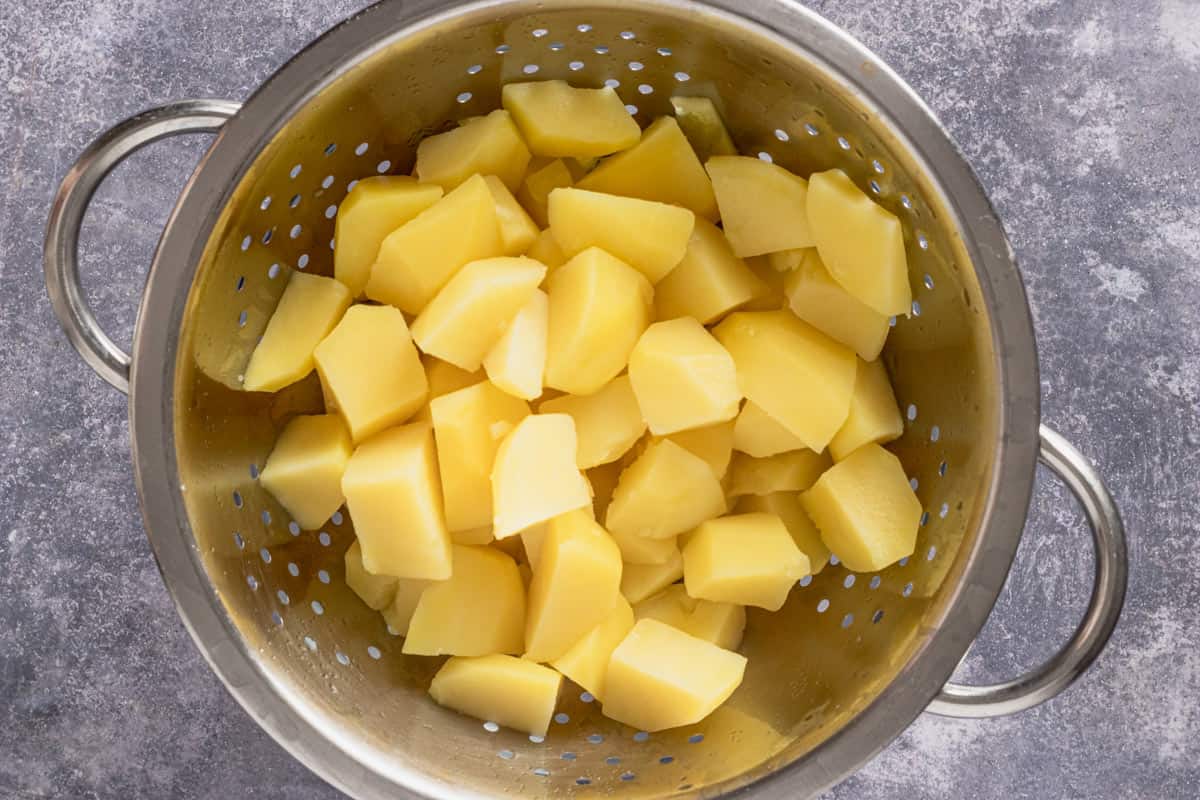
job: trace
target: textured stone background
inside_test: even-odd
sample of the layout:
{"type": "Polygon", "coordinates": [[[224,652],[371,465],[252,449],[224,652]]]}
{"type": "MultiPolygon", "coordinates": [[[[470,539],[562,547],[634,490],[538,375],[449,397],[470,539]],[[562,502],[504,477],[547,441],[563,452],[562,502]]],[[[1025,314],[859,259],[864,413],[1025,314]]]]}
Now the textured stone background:
{"type": "MultiPolygon", "coordinates": [[[[1200,530],[1197,509],[1200,492],[1200,196],[1200,4],[1194,0],[1097,1],[1038,0],[818,1],[814,5],[877,50],[930,102],[965,149],[998,206],[1021,258],[1040,338],[1044,418],[1083,448],[1109,480],[1128,522],[1133,567],[1129,604],[1111,647],[1084,681],[1057,701],[1010,719],[972,722],[923,717],[881,756],[831,794],[836,798],[1194,798],[1200,785],[1200,530]]],[[[364,3],[357,0],[60,0],[5,0],[0,25],[0,515],[0,797],[209,798],[246,797],[332,798],[336,794],[278,748],[231,700],[190,643],[164,590],[141,529],[131,473],[124,399],[90,374],[67,344],[48,308],[40,272],[41,235],[52,190],[75,155],[102,127],[150,105],[195,95],[242,99],[294,51],[364,3]]],[[[1078,620],[1092,571],[1080,515],[1053,482],[1042,480],[1021,554],[990,625],[961,672],[975,681],[1007,676],[1051,652],[1078,620]]],[[[92,300],[118,340],[129,341],[139,286],[160,228],[203,141],[163,143],[120,169],[98,198],[86,231],[84,268],[92,300]]]]}

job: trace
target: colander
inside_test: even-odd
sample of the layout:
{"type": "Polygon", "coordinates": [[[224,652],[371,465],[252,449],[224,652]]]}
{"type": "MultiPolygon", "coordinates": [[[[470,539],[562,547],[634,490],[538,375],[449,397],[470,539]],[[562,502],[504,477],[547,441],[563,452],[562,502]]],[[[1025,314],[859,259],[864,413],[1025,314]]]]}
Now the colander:
{"type": "Polygon", "coordinates": [[[46,242],[46,277],[51,299],[68,336],[93,370],[129,396],[134,459],[146,529],[168,587],[194,640],[235,697],[274,738],[325,779],[354,797],[713,797],[732,794],[785,798],[809,797],[841,779],[891,741],[922,711],[981,718],[1026,709],[1061,692],[1098,656],[1118,619],[1128,574],[1123,529],[1112,499],[1081,454],[1039,423],[1037,360],[1028,304],[1002,227],[964,159],[927,107],[876,56],[818,15],[784,0],[608,0],[601,2],[489,0],[451,4],[410,0],[381,3],[344,22],[298,54],[242,105],[206,99],[172,104],[136,116],[102,135],[67,174],[52,211],[46,242]],[[779,614],[750,613],[743,652],[750,658],[744,684],[728,703],[698,726],[648,735],[605,719],[590,696],[568,687],[547,737],[529,737],[439,708],[425,694],[437,661],[401,655],[401,641],[344,586],[342,557],[353,536],[351,519],[339,513],[321,530],[302,530],[255,481],[283,421],[321,407],[320,385],[310,378],[274,396],[239,391],[240,376],[292,269],[330,273],[334,217],[350,186],[365,175],[409,172],[421,137],[497,107],[505,82],[552,78],[616,88],[639,123],[670,112],[672,95],[707,96],[716,102],[741,150],[801,173],[838,167],[903,221],[914,299],[910,315],[896,320],[884,356],[906,419],[906,433],[894,446],[924,507],[916,554],[877,574],[854,574],[835,564],[799,585],[779,614]],[[1094,540],[1096,577],[1087,613],[1069,643],[1048,662],[1012,682],[976,688],[946,683],[993,607],[1018,546],[1038,457],[1068,484],[1087,512],[1094,540]],[[198,130],[217,134],[166,224],[146,286],[130,358],[101,331],[82,298],[76,257],[81,221],[96,186],[114,165],[149,141],[198,130]]]}

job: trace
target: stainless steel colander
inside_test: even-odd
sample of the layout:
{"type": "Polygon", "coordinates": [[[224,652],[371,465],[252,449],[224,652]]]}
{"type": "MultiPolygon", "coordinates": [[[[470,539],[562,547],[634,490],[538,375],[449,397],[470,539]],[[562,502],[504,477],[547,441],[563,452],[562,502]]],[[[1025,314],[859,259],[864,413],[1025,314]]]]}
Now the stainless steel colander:
{"type": "Polygon", "coordinates": [[[996,601],[1020,538],[1039,452],[1037,361],[1029,311],[1010,249],[993,210],[959,152],[927,108],[878,58],[817,15],[785,0],[610,0],[606,2],[491,0],[453,4],[419,0],[382,3],[345,22],[297,55],[244,104],[194,100],[149,111],[108,131],[89,148],[63,181],[47,232],[46,279],[56,311],[76,349],[105,380],[130,395],[133,448],[147,532],[183,620],[212,666],[250,714],[305,764],[354,797],[715,796],[745,790],[759,797],[807,797],[840,780],[893,739],[922,711],[986,717],[1027,708],[1060,692],[1098,656],[1120,615],[1127,569],[1123,530],[1111,498],[1080,453],[1042,427],[1039,457],[1065,480],[1086,509],[1094,536],[1097,576],[1087,614],[1069,643],[1048,663],[1004,685],[971,688],[946,683],[996,601]],[[673,93],[716,100],[740,148],[802,173],[839,166],[903,221],[915,299],[911,316],[897,320],[884,355],[908,423],[895,447],[926,510],[914,556],[878,574],[853,574],[836,565],[801,583],[780,614],[750,613],[743,652],[750,657],[745,683],[726,706],[698,726],[648,736],[605,719],[586,694],[566,693],[548,736],[533,739],[438,708],[425,693],[436,662],[401,655],[400,640],[344,586],[342,556],[353,535],[350,519],[338,514],[323,530],[301,530],[255,480],[283,420],[320,408],[320,387],[311,378],[273,397],[239,391],[240,374],[282,291],[288,269],[330,273],[335,211],[356,178],[409,170],[420,137],[498,106],[503,83],[545,77],[616,88],[640,123],[670,112],[673,93]],[[166,225],[150,274],[130,359],[101,331],[82,299],[76,257],[81,220],[96,186],[117,162],[156,138],[198,130],[218,134],[166,225]]]}

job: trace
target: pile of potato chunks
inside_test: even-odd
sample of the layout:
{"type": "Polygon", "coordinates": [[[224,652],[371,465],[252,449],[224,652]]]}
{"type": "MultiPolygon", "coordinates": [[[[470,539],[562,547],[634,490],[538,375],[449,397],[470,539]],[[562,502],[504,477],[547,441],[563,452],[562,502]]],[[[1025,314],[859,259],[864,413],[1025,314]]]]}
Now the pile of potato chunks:
{"type": "Polygon", "coordinates": [[[294,418],[283,428],[259,480],[305,530],[319,528],[344,502],[358,537],[345,556],[347,584],[404,639],[404,654],[451,657],[432,681],[431,695],[440,704],[535,735],[545,735],[565,676],[596,697],[605,715],[645,732],[692,724],[712,713],[741,683],[747,659],[738,654],[748,606],[778,611],[797,581],[824,568],[833,553],[851,571],[877,571],[912,553],[921,510],[898,459],[880,446],[902,434],[902,421],[880,355],[892,316],[908,313],[911,301],[900,223],[835,169],[803,179],[765,160],[737,155],[710,100],[677,97],[676,113],[641,130],[612,89],[582,89],[553,81],[507,85],[501,109],[421,142],[413,175],[359,180],[338,211],[333,278],[294,271],[244,374],[246,391],[277,391],[318,370],[328,413],[294,418]]]}

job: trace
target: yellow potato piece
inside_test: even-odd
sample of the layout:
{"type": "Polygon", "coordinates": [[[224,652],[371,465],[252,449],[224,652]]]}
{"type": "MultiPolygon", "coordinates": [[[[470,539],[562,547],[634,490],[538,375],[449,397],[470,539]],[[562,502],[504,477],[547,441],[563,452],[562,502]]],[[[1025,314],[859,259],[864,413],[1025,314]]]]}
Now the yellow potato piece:
{"type": "Polygon", "coordinates": [[[737,155],[737,150],[719,113],[710,98],[705,97],[672,97],[671,101],[678,124],[701,161],[707,161],[712,155],[737,155]]]}
{"type": "Polygon", "coordinates": [[[770,416],[752,401],[747,400],[739,414],[734,426],[733,439],[733,448],[741,452],[756,458],[763,458],[806,447],[804,443],[779,422],[770,416]]]}
{"type": "Polygon", "coordinates": [[[562,680],[561,675],[552,669],[526,660],[504,655],[490,655],[476,658],[453,658],[447,661],[433,678],[429,692],[436,703],[481,720],[489,721],[535,736],[545,736],[555,711],[562,680]]]}
{"type": "Polygon", "coordinates": [[[346,286],[354,297],[361,295],[377,258],[382,241],[390,234],[431,206],[443,196],[443,189],[438,185],[420,184],[408,176],[372,176],[358,181],[338,208],[335,227],[334,277],[346,286]]]}
{"type": "Polygon", "coordinates": [[[707,462],[719,481],[726,475],[732,456],[734,422],[726,422],[715,425],[678,432],[665,437],[707,462]]]}
{"type": "Polygon", "coordinates": [[[535,170],[531,170],[524,180],[517,194],[517,198],[528,213],[539,226],[545,228],[548,224],[548,194],[556,188],[573,186],[574,181],[570,169],[562,159],[555,159],[535,170]]]}
{"type": "Polygon", "coordinates": [[[687,594],[694,598],[759,607],[775,612],[782,607],[795,583],[810,573],[809,559],[796,545],[782,520],[773,514],[749,513],[723,517],[707,521],[698,526],[683,549],[684,575],[687,594]]]}
{"type": "Polygon", "coordinates": [[[724,231],[737,255],[742,258],[783,250],[810,247],[814,244],[806,215],[808,186],[806,181],[777,165],[756,158],[743,156],[714,156],[705,163],[718,201],[724,231]]]}
{"type": "Polygon", "coordinates": [[[593,518],[598,519],[603,519],[621,472],[624,468],[624,464],[619,460],[591,468],[585,472],[593,491],[593,518]]]}
{"type": "MultiPolygon", "coordinates": [[[[548,529],[549,522],[545,521],[531,526],[520,532],[519,539],[527,560],[532,568],[536,568],[540,562],[542,548],[548,529]]],[[[507,539],[499,541],[510,541],[507,539]]]]}
{"type": "Polygon", "coordinates": [[[631,350],[650,321],[653,289],[643,276],[630,266],[599,249],[593,248],[584,251],[553,272],[548,280],[549,320],[545,385],[568,393],[584,395],[596,392],[626,368],[631,350]]]}
{"type": "Polygon", "coordinates": [[[642,731],[653,732],[700,722],[731,696],[742,681],[747,661],[745,657],[688,634],[655,619],[638,620],[633,629],[613,652],[605,681],[605,697],[602,709],[603,715],[642,731]]]}
{"type": "Polygon", "coordinates": [[[637,534],[618,529],[609,532],[622,554],[622,560],[628,565],[660,565],[669,561],[679,549],[676,537],[657,539],[646,538],[637,534]]]}
{"type": "Polygon", "coordinates": [[[692,528],[706,520],[724,513],[727,507],[721,486],[708,463],[668,439],[650,442],[643,454],[622,473],[606,515],[605,524],[608,529],[626,535],[654,539],[668,539],[692,528]]]}
{"type": "Polygon", "coordinates": [[[623,570],[621,584],[621,593],[628,602],[637,604],[683,578],[683,562],[681,553],[676,545],[666,561],[660,564],[648,564],[644,565],[625,563],[623,570]]]}
{"type": "Polygon", "coordinates": [[[679,264],[685,253],[694,225],[695,215],[688,209],[656,202],[572,188],[557,188],[549,194],[549,211],[550,229],[565,255],[572,257],[592,247],[598,247],[638,270],[653,284],[660,280],[679,264]]]}
{"type": "Polygon", "coordinates": [[[698,217],[683,257],[676,267],[655,285],[656,317],[661,320],[690,316],[704,324],[712,323],[727,313],[769,293],[770,288],[755,275],[742,259],[736,257],[723,233],[705,219],[698,217]]]}
{"type": "Polygon", "coordinates": [[[412,617],[402,651],[411,655],[439,655],[478,656],[499,653],[520,654],[522,650],[522,635],[526,614],[526,591],[515,562],[511,557],[491,547],[453,545],[453,572],[449,579],[430,584],[421,595],[412,617]]]}
{"type": "Polygon", "coordinates": [[[503,254],[509,256],[517,256],[525,253],[538,237],[540,230],[530,216],[500,179],[492,174],[484,178],[495,201],[503,254]]]}
{"type": "Polygon", "coordinates": [[[485,545],[490,544],[495,541],[490,523],[488,525],[462,530],[450,532],[451,539],[454,544],[467,545],[485,545]]]}
{"type": "Polygon", "coordinates": [[[537,414],[524,418],[502,442],[496,454],[492,475],[493,531],[495,538],[501,539],[514,535],[534,525],[575,509],[591,506],[591,496],[588,483],[576,464],[576,435],[573,420],[566,414],[537,414]]]}
{"type": "Polygon", "coordinates": [[[808,557],[811,573],[815,575],[822,571],[829,561],[830,553],[821,538],[818,530],[801,505],[800,494],[794,491],[782,491],[764,495],[745,495],[737,501],[734,510],[738,514],[755,512],[772,514],[779,517],[786,527],[797,547],[808,557]]]}
{"type": "Polygon", "coordinates": [[[339,325],[315,348],[314,357],[322,382],[329,390],[356,443],[386,428],[402,423],[423,405],[428,395],[428,385],[422,365],[401,311],[385,306],[357,305],[347,310],[339,325]]]}
{"type": "Polygon", "coordinates": [[[423,139],[418,146],[414,173],[421,183],[438,184],[447,191],[452,190],[476,174],[497,176],[511,191],[516,191],[520,185],[531,155],[509,113],[503,110],[496,110],[485,116],[447,132],[423,139]]]}
{"type": "Polygon", "coordinates": [[[369,572],[363,567],[360,543],[356,539],[344,554],[345,576],[346,584],[366,605],[374,610],[380,610],[391,604],[396,594],[398,578],[386,575],[376,575],[369,572]]]}
{"type": "Polygon", "coordinates": [[[810,249],[797,269],[786,276],[784,286],[790,308],[798,317],[847,347],[855,350],[860,357],[869,361],[875,359],[881,351],[890,329],[890,319],[861,302],[838,284],[829,274],[815,249],[810,249]]]}
{"type": "Polygon", "coordinates": [[[479,383],[487,379],[486,375],[482,370],[468,371],[448,362],[427,355],[422,358],[422,362],[425,369],[429,388],[429,397],[431,401],[436,398],[479,383]]]}
{"type": "Polygon", "coordinates": [[[886,369],[881,361],[866,362],[860,359],[857,364],[856,382],[848,417],[842,427],[830,442],[829,450],[835,461],[841,461],[860,446],[872,442],[881,444],[897,440],[903,433],[903,422],[886,369]]]}
{"type": "Polygon", "coordinates": [[[437,582],[415,579],[395,579],[394,596],[390,604],[383,608],[381,612],[386,624],[394,635],[407,636],[412,618],[422,595],[425,589],[437,582]]]}
{"type": "Polygon", "coordinates": [[[604,684],[612,652],[631,631],[635,621],[632,607],[624,598],[618,596],[613,609],[605,618],[561,656],[551,662],[551,666],[602,702],[604,697],[604,684]]]}
{"type": "Polygon", "coordinates": [[[549,271],[552,272],[567,262],[567,258],[549,229],[542,231],[526,253],[528,257],[535,259],[546,265],[549,271]]]}
{"type": "Polygon", "coordinates": [[[853,390],[855,367],[854,353],[788,312],[734,312],[714,329],[715,336],[732,356],[737,368],[738,384],[743,394],[815,451],[823,450],[846,419],[853,390]]]}
{"type": "Polygon", "coordinates": [[[432,432],[426,423],[416,423],[385,431],[359,445],[350,459],[342,480],[342,487],[361,547],[364,568],[371,573],[439,581],[451,576],[450,539],[444,523],[432,432]]]}
{"type": "Polygon", "coordinates": [[[303,529],[312,530],[322,526],[344,502],[341,486],[341,479],[353,450],[353,443],[343,421],[335,414],[314,416],[298,416],[291,419],[278,436],[259,478],[261,484],[303,529]]]}
{"type": "Polygon", "coordinates": [[[424,309],[413,323],[411,336],[421,350],[469,371],[479,370],[485,356],[536,291],[546,273],[545,266],[531,259],[520,257],[499,257],[472,262],[463,267],[424,309]]]}
{"type": "Polygon", "coordinates": [[[839,169],[812,174],[807,212],[808,224],[821,259],[831,275],[846,291],[880,315],[892,316],[910,313],[912,300],[901,223],[896,217],[869,198],[839,169]]]}
{"type": "Polygon", "coordinates": [[[755,458],[742,453],[736,453],[731,461],[728,493],[731,497],[743,495],[765,495],[783,491],[802,491],[811,487],[826,469],[833,464],[827,452],[819,453],[803,448],[761,458],[755,458]]]}
{"type": "Polygon", "coordinates": [[[629,358],[629,376],[643,417],[652,433],[662,435],[715,424],[734,419],[741,399],[734,360],[720,343],[695,319],[684,317],[650,325],[639,339],[629,358]]]}
{"type": "Polygon", "coordinates": [[[485,355],[483,365],[491,382],[499,388],[516,397],[531,401],[542,395],[547,346],[549,301],[545,292],[536,289],[517,313],[506,330],[485,355]]]}
{"type": "Polygon", "coordinates": [[[294,271],[251,357],[244,373],[243,388],[248,391],[277,391],[306,377],[314,368],[314,350],[337,324],[351,303],[351,292],[342,284],[334,279],[294,271]]]}
{"type": "Polygon", "coordinates": [[[774,311],[788,308],[788,303],[784,290],[785,275],[773,269],[770,264],[768,256],[762,255],[744,258],[744,262],[751,271],[761,282],[765,289],[741,306],[739,310],[748,311],[774,311]]]}
{"type": "Polygon", "coordinates": [[[615,461],[627,452],[645,431],[646,425],[634,394],[629,375],[621,374],[591,395],[567,395],[543,402],[539,407],[539,413],[561,413],[570,415],[574,421],[578,439],[576,461],[582,470],[615,461]]]}
{"type": "Polygon", "coordinates": [[[808,256],[816,254],[815,248],[800,248],[774,252],[767,255],[767,262],[776,272],[787,273],[797,270],[808,256]]]}
{"type": "Polygon", "coordinates": [[[683,584],[675,584],[636,604],[634,610],[636,619],[654,619],[727,650],[734,650],[741,645],[746,622],[745,607],[737,604],[714,602],[690,597],[683,584]]]}
{"type": "Polygon", "coordinates": [[[571,87],[562,80],[506,84],[502,91],[502,105],[511,114],[533,153],[540,156],[585,158],[602,156],[634,146],[642,135],[639,126],[627,112],[622,101],[612,88],[584,89],[571,87]]]}

